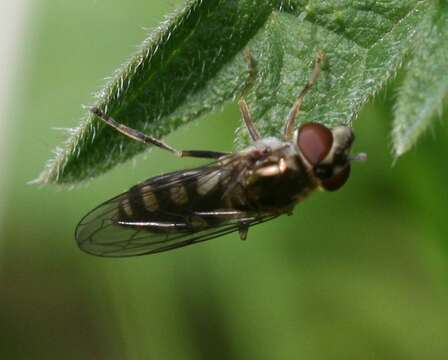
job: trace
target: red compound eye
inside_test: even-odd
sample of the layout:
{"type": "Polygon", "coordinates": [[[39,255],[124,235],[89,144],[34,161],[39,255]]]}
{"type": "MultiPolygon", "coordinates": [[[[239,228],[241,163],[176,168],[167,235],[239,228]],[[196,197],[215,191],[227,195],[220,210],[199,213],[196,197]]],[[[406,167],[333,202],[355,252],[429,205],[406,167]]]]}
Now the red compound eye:
{"type": "Polygon", "coordinates": [[[298,147],[310,164],[314,166],[320,163],[327,155],[331,149],[333,142],[333,136],[331,131],[326,127],[317,123],[306,123],[299,128],[298,139],[298,147]]]}
{"type": "Polygon", "coordinates": [[[330,191],[335,191],[342,187],[345,184],[349,177],[351,168],[349,163],[346,166],[339,170],[336,174],[329,178],[322,181],[322,185],[325,190],[330,191]]]}

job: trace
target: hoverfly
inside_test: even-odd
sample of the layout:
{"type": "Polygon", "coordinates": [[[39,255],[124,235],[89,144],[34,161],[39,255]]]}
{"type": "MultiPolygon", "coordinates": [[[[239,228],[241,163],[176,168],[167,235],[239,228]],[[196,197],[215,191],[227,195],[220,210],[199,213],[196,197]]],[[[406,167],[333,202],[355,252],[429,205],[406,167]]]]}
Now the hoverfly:
{"type": "Polygon", "coordinates": [[[297,97],[285,123],[282,139],[272,137],[262,138],[254,125],[246,102],[241,98],[239,105],[243,120],[253,143],[237,153],[226,153],[211,151],[179,151],[159,140],[117,122],[98,108],[91,109],[97,117],[123,134],[137,141],[157,146],[181,157],[194,157],[214,159],[210,164],[192,169],[176,171],[151,178],[134,186],[128,191],[105,202],[87,214],[77,226],[75,236],[81,249],[91,254],[110,257],[134,256],[161,252],[197,243],[237,231],[241,239],[246,239],[249,227],[275,218],[283,214],[291,214],[295,206],[316,188],[331,191],[339,189],[349,178],[351,160],[362,160],[366,158],[366,154],[349,155],[355,137],[350,127],[340,126],[330,129],[318,123],[306,123],[294,130],[295,120],[307,91],[313,86],[319,75],[323,54],[319,54],[308,81],[297,97]]]}

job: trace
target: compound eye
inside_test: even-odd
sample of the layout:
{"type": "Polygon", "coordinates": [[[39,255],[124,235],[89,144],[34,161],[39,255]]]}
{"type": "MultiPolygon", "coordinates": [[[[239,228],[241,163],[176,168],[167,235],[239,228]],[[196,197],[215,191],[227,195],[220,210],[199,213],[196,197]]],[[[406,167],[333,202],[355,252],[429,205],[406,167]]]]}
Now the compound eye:
{"type": "Polygon", "coordinates": [[[327,165],[319,165],[314,168],[314,172],[317,177],[322,180],[325,180],[331,178],[333,175],[333,169],[331,166],[327,165]]]}
{"type": "Polygon", "coordinates": [[[298,137],[298,147],[310,164],[314,166],[320,163],[327,155],[331,149],[333,142],[333,133],[326,127],[317,123],[306,123],[299,128],[298,137]]]}
{"type": "Polygon", "coordinates": [[[338,171],[331,177],[322,181],[321,182],[323,188],[328,191],[335,191],[342,187],[345,184],[349,177],[351,168],[349,163],[347,165],[342,168],[338,171]]]}

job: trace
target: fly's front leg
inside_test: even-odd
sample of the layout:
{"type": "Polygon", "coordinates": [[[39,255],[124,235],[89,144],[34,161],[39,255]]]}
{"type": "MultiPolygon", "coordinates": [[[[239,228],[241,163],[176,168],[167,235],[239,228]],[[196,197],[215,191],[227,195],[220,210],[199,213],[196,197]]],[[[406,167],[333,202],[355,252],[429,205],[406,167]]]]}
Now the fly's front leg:
{"type": "Polygon", "coordinates": [[[320,73],[320,67],[326,55],[321,51],[319,51],[316,57],[315,64],[314,68],[307,82],[298,95],[292,109],[291,109],[284,127],[284,136],[285,140],[291,139],[295,128],[295,120],[302,104],[305,95],[313,86],[316,83],[320,73]]]}
{"type": "Polygon", "coordinates": [[[252,87],[255,81],[257,72],[256,67],[256,63],[249,49],[245,49],[243,52],[244,59],[248,66],[248,72],[249,76],[243,89],[241,98],[239,102],[240,111],[245,125],[253,142],[260,139],[261,137],[256,128],[252,120],[251,114],[247,104],[244,98],[249,91],[252,87]]]}
{"type": "Polygon", "coordinates": [[[252,54],[248,48],[247,48],[243,50],[243,56],[248,68],[248,76],[246,80],[245,84],[243,88],[241,97],[245,97],[249,92],[253,86],[255,82],[257,75],[257,65],[255,60],[252,54]]]}
{"type": "Polygon", "coordinates": [[[187,150],[181,151],[174,148],[162,141],[131,128],[123,124],[117,122],[111,117],[106,115],[103,111],[96,107],[93,107],[90,111],[98,117],[108,125],[112,127],[124,135],[132,139],[147,145],[154,145],[162,149],[169,151],[175,155],[179,157],[189,157],[206,158],[217,159],[223,156],[228,155],[228,153],[212,151],[194,150],[187,150]]]}
{"type": "Polygon", "coordinates": [[[261,137],[256,128],[252,120],[252,118],[247,104],[245,100],[241,99],[239,102],[240,111],[246,127],[252,140],[254,142],[260,139],[261,137]]]}

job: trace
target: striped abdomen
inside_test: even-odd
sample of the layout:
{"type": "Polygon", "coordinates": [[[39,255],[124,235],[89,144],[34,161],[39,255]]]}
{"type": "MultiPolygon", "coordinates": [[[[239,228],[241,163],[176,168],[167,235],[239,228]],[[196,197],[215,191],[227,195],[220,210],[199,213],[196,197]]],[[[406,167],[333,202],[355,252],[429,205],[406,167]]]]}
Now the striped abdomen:
{"type": "Polygon", "coordinates": [[[225,173],[223,169],[217,169],[205,174],[195,170],[182,172],[177,172],[154,178],[133,187],[126,193],[120,201],[118,215],[118,222],[145,222],[149,221],[169,223],[174,222],[185,221],[185,219],[194,219],[194,212],[209,212],[218,209],[230,209],[230,204],[223,200],[223,195],[225,191],[224,185],[222,181],[225,173]]]}

